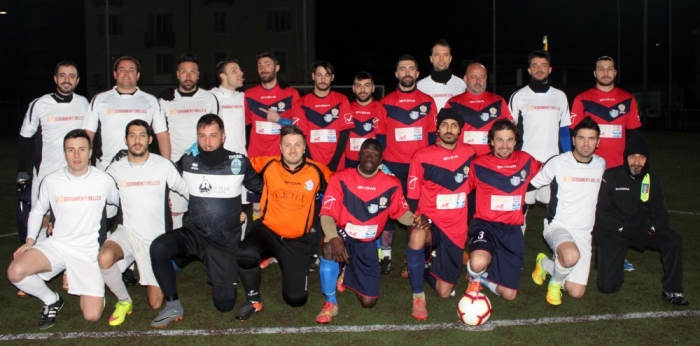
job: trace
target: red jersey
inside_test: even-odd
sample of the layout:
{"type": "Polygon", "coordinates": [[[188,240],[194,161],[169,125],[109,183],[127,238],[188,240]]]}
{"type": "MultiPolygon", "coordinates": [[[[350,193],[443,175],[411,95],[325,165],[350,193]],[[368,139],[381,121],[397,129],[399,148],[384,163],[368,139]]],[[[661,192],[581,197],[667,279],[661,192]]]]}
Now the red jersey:
{"type": "Polygon", "coordinates": [[[594,153],[606,159],[607,168],[621,166],[624,162],[623,154],[626,142],[626,130],[641,127],[636,100],[632,94],[617,87],[613,88],[609,93],[594,87],[578,95],[574,100],[571,110],[571,123],[570,128],[574,128],[585,116],[590,116],[600,126],[600,144],[594,153]]]}
{"type": "Polygon", "coordinates": [[[461,142],[472,145],[476,151],[477,155],[488,154],[491,150],[488,140],[488,133],[494,122],[498,119],[505,118],[512,121],[512,116],[505,100],[499,95],[485,91],[477,95],[467,91],[451,98],[446,103],[445,108],[453,108],[461,115],[465,123],[462,129],[461,136],[461,142]]]}
{"type": "Polygon", "coordinates": [[[386,117],[386,112],[383,106],[378,101],[373,101],[364,106],[355,101],[350,104],[353,117],[354,128],[350,131],[348,141],[344,155],[345,158],[355,161],[359,161],[359,152],[361,144],[368,138],[375,138],[375,130],[380,120],[386,117]]]}
{"type": "Polygon", "coordinates": [[[451,150],[437,144],[422,148],[413,155],[409,170],[407,189],[408,199],[418,199],[418,205],[416,214],[426,214],[447,236],[458,247],[463,248],[467,238],[467,196],[469,192],[466,182],[470,172],[470,164],[476,156],[476,152],[472,146],[458,142],[455,148],[451,150]]]}
{"type": "Polygon", "coordinates": [[[322,207],[319,215],[327,215],[332,217],[336,220],[336,224],[346,232],[349,236],[358,240],[367,242],[375,240],[381,235],[388,218],[397,219],[410,210],[403,195],[401,186],[398,178],[386,174],[381,171],[369,178],[364,177],[354,168],[348,168],[334,174],[331,179],[325,193],[322,207]]]}
{"type": "Polygon", "coordinates": [[[295,102],[299,99],[299,95],[296,89],[289,87],[283,89],[276,85],[271,89],[266,89],[259,85],[248,89],[245,93],[245,117],[246,125],[252,125],[248,150],[249,157],[266,156],[280,156],[280,151],[279,146],[281,125],[267,121],[267,114],[259,109],[268,109],[272,108],[277,111],[281,117],[291,119],[291,110],[295,102]]]}
{"type": "Polygon", "coordinates": [[[345,130],[349,130],[353,128],[353,117],[347,97],[340,93],[331,90],[328,95],[322,98],[311,92],[300,99],[294,106],[294,116],[300,119],[299,124],[307,138],[307,147],[313,159],[326,165],[330,163],[334,155],[337,146],[337,142],[340,132],[345,130]]]}
{"type": "Polygon", "coordinates": [[[388,95],[380,101],[386,110],[386,117],[380,120],[376,129],[376,134],[386,135],[386,147],[383,154],[384,159],[391,162],[409,164],[413,153],[428,145],[428,135],[436,132],[436,119],[437,109],[432,97],[415,88],[411,91],[405,92],[398,89],[388,95]]]}
{"type": "Polygon", "coordinates": [[[472,162],[468,181],[469,191],[476,189],[476,211],[474,217],[489,222],[498,222],[508,225],[521,226],[524,222],[522,207],[529,182],[539,171],[542,164],[524,151],[514,151],[508,159],[502,159],[492,154],[479,156],[472,162]]]}

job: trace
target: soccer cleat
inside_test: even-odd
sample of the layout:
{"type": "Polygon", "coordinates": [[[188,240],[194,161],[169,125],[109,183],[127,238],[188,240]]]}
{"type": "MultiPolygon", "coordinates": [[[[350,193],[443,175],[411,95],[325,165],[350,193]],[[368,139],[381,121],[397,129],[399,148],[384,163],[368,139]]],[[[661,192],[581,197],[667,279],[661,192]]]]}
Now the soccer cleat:
{"type": "Polygon", "coordinates": [[[308,271],[315,271],[319,269],[320,267],[320,259],[318,255],[319,254],[313,254],[313,255],[309,264],[308,271]]]}
{"type": "Polygon", "coordinates": [[[336,285],[336,291],[340,293],[343,293],[346,289],[344,285],[343,286],[345,269],[344,267],[343,269],[337,280],[336,285]]]}
{"type": "Polygon", "coordinates": [[[406,279],[409,278],[409,275],[407,267],[403,267],[405,268],[401,271],[400,275],[401,277],[406,279]]]}
{"type": "Polygon", "coordinates": [[[391,258],[387,256],[386,256],[381,259],[379,263],[380,265],[380,270],[381,274],[386,275],[390,274],[391,270],[391,258]]]}
{"type": "Polygon", "coordinates": [[[126,315],[131,315],[133,307],[133,302],[120,301],[115,304],[115,310],[109,319],[109,326],[119,326],[125,321],[126,315]]]}
{"type": "Polygon", "coordinates": [[[662,297],[663,299],[671,302],[672,304],[677,305],[688,305],[689,301],[685,298],[683,293],[669,293],[665,291],[662,291],[662,297]]]}
{"type": "Polygon", "coordinates": [[[465,293],[472,292],[477,292],[482,290],[481,282],[481,278],[478,280],[472,280],[471,277],[468,276],[468,287],[465,293]]]}
{"type": "Polygon", "coordinates": [[[532,278],[534,282],[538,285],[543,285],[544,282],[548,273],[547,272],[541,265],[543,258],[544,260],[547,256],[543,253],[539,253],[536,258],[536,265],[534,270],[532,274],[532,278]]]}
{"type": "Polygon", "coordinates": [[[557,306],[562,304],[562,300],[562,291],[561,293],[562,285],[559,283],[557,283],[550,280],[547,291],[546,300],[549,304],[557,306]]]}
{"type": "Polygon", "coordinates": [[[240,308],[235,317],[238,320],[243,321],[249,319],[254,313],[262,310],[263,306],[261,302],[254,302],[246,301],[246,303],[240,308]]]}
{"type": "Polygon", "coordinates": [[[55,303],[48,305],[43,305],[41,312],[41,319],[38,325],[40,329],[47,329],[51,327],[55,324],[56,320],[57,313],[63,308],[64,302],[62,298],[58,295],[58,299],[55,303]]]}
{"type": "Polygon", "coordinates": [[[634,265],[627,261],[627,259],[626,258],[623,265],[624,271],[630,271],[630,272],[635,270],[636,269],[634,265]]]}
{"type": "Polygon", "coordinates": [[[277,261],[275,257],[272,257],[265,259],[260,262],[260,268],[263,269],[267,268],[270,264],[277,263],[277,261]]]}
{"type": "Polygon", "coordinates": [[[184,310],[181,306],[177,307],[168,307],[166,306],[152,322],[150,327],[157,328],[163,328],[167,327],[169,323],[183,320],[184,316],[184,310]]]}
{"type": "Polygon", "coordinates": [[[413,299],[412,314],[413,317],[418,320],[426,320],[428,316],[428,310],[427,312],[426,302],[422,299],[418,298],[414,298],[416,299],[413,299]]]}
{"type": "Polygon", "coordinates": [[[330,323],[333,317],[338,314],[338,308],[337,304],[334,304],[330,302],[325,302],[321,312],[317,315],[316,320],[317,323],[326,324],[330,323]]]}
{"type": "Polygon", "coordinates": [[[24,297],[28,295],[24,292],[20,290],[21,291],[17,291],[17,297],[24,297]]]}
{"type": "Polygon", "coordinates": [[[138,281],[134,275],[134,271],[130,269],[126,269],[122,274],[122,279],[125,285],[128,286],[135,286],[138,281]]]}
{"type": "Polygon", "coordinates": [[[62,278],[62,281],[63,289],[67,291],[69,290],[69,287],[67,274],[65,271],[62,278]]]}

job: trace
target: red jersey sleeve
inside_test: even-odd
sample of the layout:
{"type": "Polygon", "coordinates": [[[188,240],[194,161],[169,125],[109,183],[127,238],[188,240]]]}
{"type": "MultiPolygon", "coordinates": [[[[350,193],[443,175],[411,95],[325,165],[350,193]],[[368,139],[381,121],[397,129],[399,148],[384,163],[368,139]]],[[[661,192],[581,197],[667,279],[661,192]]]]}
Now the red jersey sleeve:
{"type": "Polygon", "coordinates": [[[638,109],[636,100],[633,96],[632,98],[630,107],[630,111],[627,113],[626,118],[625,128],[628,129],[635,129],[641,127],[641,124],[638,112],[638,109]]]}
{"type": "Polygon", "coordinates": [[[424,174],[422,165],[416,161],[415,156],[411,158],[407,182],[407,198],[412,199],[419,199],[420,195],[420,187],[423,183],[423,178],[424,174]]]}

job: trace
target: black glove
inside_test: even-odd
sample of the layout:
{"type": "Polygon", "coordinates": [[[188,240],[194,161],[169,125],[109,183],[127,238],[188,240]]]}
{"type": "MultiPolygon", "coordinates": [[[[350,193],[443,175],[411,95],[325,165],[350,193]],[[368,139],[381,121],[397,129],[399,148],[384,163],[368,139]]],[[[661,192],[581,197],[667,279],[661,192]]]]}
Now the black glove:
{"type": "Polygon", "coordinates": [[[30,178],[27,172],[19,172],[16,179],[16,183],[19,183],[30,179],[30,178]]]}
{"type": "Polygon", "coordinates": [[[630,240],[631,246],[637,249],[642,250],[646,249],[655,231],[650,221],[644,221],[646,222],[630,225],[626,225],[619,229],[621,235],[629,240],[630,240]]]}

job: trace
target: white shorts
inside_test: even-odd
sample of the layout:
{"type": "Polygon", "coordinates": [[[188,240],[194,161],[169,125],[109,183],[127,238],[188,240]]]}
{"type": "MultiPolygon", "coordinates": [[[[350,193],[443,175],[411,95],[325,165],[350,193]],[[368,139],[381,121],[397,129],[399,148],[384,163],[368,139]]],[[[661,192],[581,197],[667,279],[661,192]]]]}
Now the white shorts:
{"type": "Polygon", "coordinates": [[[170,191],[170,200],[172,204],[171,212],[174,213],[184,213],[188,211],[188,200],[177,193],[172,191],[170,191]]]}
{"type": "Polygon", "coordinates": [[[526,204],[530,205],[534,204],[538,202],[545,204],[549,204],[551,192],[549,184],[536,190],[526,192],[525,200],[526,204]]]}
{"type": "Polygon", "coordinates": [[[152,269],[150,254],[150,243],[147,243],[135,235],[133,230],[123,225],[118,225],[116,229],[109,235],[107,240],[117,243],[121,248],[124,254],[124,259],[117,262],[121,272],[124,272],[129,266],[134,261],[138,264],[139,282],[142,285],[154,286],[159,287],[152,269]]]}
{"type": "Polygon", "coordinates": [[[104,297],[104,283],[97,259],[98,249],[86,251],[55,240],[56,239],[51,237],[46,240],[36,244],[32,247],[42,252],[51,264],[52,268],[49,272],[38,273],[38,276],[45,281],[49,280],[65,270],[68,278],[69,294],[82,296],[82,295],[98,297],[104,297]]]}
{"type": "Polygon", "coordinates": [[[579,260],[574,266],[572,270],[565,279],[565,281],[587,286],[590,269],[592,254],[592,236],[589,232],[585,235],[570,231],[560,225],[554,225],[548,224],[545,219],[545,228],[543,232],[544,239],[550,248],[556,253],[556,248],[561,244],[565,242],[574,242],[578,249],[580,255],[579,260]]]}

